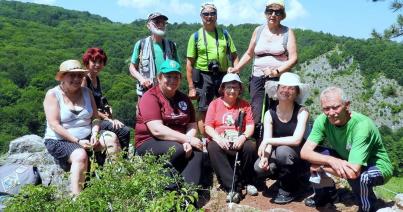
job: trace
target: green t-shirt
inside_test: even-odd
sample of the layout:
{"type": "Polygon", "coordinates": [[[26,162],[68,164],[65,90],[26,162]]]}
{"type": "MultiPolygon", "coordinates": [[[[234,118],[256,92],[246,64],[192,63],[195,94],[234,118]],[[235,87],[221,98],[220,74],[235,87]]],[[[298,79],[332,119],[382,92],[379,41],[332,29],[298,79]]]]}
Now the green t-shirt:
{"type": "MultiPolygon", "coordinates": [[[[207,51],[209,61],[210,60],[218,60],[220,64],[221,71],[226,72],[228,68],[231,64],[231,62],[227,56],[227,42],[224,35],[223,29],[217,27],[218,37],[218,52],[217,54],[216,35],[214,31],[211,32],[205,31],[206,33],[207,49],[204,42],[203,33],[203,28],[198,29],[198,35],[197,50],[195,47],[195,43],[194,32],[190,37],[188,42],[187,51],[187,58],[196,58],[194,67],[202,71],[208,71],[208,63],[207,59],[206,52],[207,51]]],[[[228,40],[230,48],[230,52],[235,54],[236,50],[231,37],[228,33],[228,40]]]]}
{"type": "MultiPolygon", "coordinates": [[[[160,68],[161,64],[165,61],[164,57],[164,53],[163,49],[162,44],[154,42],[153,43],[153,44],[155,59],[156,70],[160,70],[160,68]]],[[[139,51],[141,40],[140,40],[136,42],[134,46],[132,55],[131,59],[131,63],[134,64],[139,64],[139,51]]],[[[178,58],[177,51],[175,51],[173,56],[175,60],[179,62],[178,58]]]]}
{"type": "Polygon", "coordinates": [[[378,129],[370,118],[360,113],[352,112],[351,118],[347,123],[347,124],[341,127],[337,127],[331,124],[325,114],[319,115],[315,121],[311,133],[307,139],[313,142],[319,144],[326,140],[335,151],[345,160],[353,164],[358,164],[363,166],[372,165],[376,165],[380,170],[386,182],[392,175],[393,169],[390,160],[382,142],[381,136],[378,129]]]}

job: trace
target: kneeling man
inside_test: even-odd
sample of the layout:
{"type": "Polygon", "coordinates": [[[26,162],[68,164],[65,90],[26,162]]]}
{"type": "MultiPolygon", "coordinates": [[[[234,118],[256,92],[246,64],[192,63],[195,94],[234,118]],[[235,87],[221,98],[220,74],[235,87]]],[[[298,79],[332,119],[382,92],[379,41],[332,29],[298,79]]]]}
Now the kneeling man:
{"type": "Polygon", "coordinates": [[[368,117],[362,114],[350,111],[350,102],[347,98],[342,89],[337,87],[330,87],[321,92],[320,100],[323,113],[316,118],[312,131],[301,151],[301,158],[308,160],[311,164],[311,172],[317,176],[317,182],[313,183],[316,195],[305,200],[305,205],[313,207],[323,206],[328,203],[333,203],[337,196],[334,182],[325,172],[348,180],[359,205],[361,211],[376,211],[375,205],[376,197],[373,191],[373,187],[379,185],[385,184],[392,174],[392,166],[389,158],[384,146],[379,132],[373,121],[368,117]],[[329,148],[318,146],[326,140],[329,148]]]}

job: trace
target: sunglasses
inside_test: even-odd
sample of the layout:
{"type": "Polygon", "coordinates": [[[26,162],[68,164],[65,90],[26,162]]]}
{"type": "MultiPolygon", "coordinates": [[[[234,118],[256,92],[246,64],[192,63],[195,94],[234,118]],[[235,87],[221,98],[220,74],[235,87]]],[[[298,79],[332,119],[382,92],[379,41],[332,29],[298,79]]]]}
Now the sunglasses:
{"type": "Polygon", "coordinates": [[[226,86],[223,88],[227,91],[231,91],[233,89],[235,91],[240,91],[240,87],[238,86],[226,86]]]}
{"type": "Polygon", "coordinates": [[[203,12],[202,15],[206,17],[211,16],[213,17],[217,15],[217,13],[215,12],[203,12]]]}
{"type": "Polygon", "coordinates": [[[282,16],[284,15],[284,11],[280,9],[278,10],[270,9],[266,9],[265,12],[267,15],[272,15],[274,13],[275,16],[282,16]]]}

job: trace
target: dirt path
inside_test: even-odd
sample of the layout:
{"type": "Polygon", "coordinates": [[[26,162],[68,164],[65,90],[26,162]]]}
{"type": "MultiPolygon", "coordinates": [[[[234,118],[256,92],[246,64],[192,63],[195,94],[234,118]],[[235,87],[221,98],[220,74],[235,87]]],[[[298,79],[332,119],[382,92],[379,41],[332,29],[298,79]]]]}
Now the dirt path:
{"type": "MultiPolygon", "coordinates": [[[[275,181],[270,180],[266,182],[267,188],[259,192],[258,196],[252,196],[246,195],[242,201],[238,204],[234,204],[231,210],[226,202],[226,193],[217,188],[219,186],[214,186],[210,191],[210,197],[203,196],[200,198],[206,198],[206,204],[202,207],[207,211],[269,211],[284,212],[288,211],[301,212],[334,211],[353,212],[358,211],[358,207],[351,201],[351,193],[341,191],[344,197],[343,203],[338,203],[333,206],[330,204],[322,208],[314,208],[308,207],[304,205],[304,199],[308,197],[313,193],[309,188],[304,194],[302,194],[294,201],[288,204],[282,205],[271,203],[270,201],[276,193],[277,188],[274,184],[275,181]]],[[[242,192],[245,194],[245,191],[242,192]]]]}

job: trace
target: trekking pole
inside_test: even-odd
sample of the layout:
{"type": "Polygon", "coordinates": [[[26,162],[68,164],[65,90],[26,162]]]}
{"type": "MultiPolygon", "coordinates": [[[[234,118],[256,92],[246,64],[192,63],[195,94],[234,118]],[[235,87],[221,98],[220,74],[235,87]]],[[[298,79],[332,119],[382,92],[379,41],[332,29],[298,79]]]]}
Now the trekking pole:
{"type": "MultiPolygon", "coordinates": [[[[233,204],[232,202],[232,198],[234,195],[234,187],[235,181],[236,169],[238,162],[239,164],[238,157],[238,150],[236,153],[234,165],[234,169],[233,173],[231,189],[230,193],[231,199],[230,197],[229,208],[231,209],[233,204]]],[[[237,122],[238,130],[238,135],[239,137],[242,133],[242,125],[245,114],[246,113],[242,110],[240,110],[237,122]]]]}

